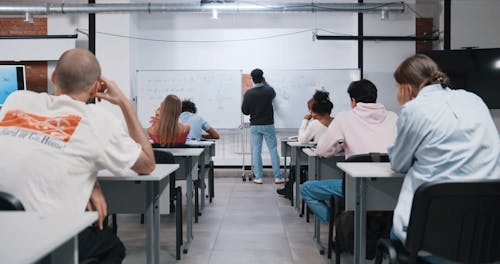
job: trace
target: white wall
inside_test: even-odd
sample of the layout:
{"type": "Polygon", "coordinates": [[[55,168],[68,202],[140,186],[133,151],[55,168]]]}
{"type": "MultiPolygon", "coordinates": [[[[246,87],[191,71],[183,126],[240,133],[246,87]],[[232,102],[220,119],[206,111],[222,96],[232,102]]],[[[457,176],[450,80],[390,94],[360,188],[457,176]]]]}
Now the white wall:
{"type": "MultiPolygon", "coordinates": [[[[88,37],[84,34],[77,32],[77,29],[88,29],[88,15],[73,14],[71,15],[52,15],[47,17],[47,25],[48,35],[65,35],[78,34],[78,37],[75,43],[75,47],[84,48],[88,48],[88,37]]],[[[50,78],[53,71],[57,62],[57,59],[48,61],[48,92],[52,94],[54,90],[53,84],[51,82],[50,78]]],[[[62,54],[61,52],[57,58],[62,54]]]]}
{"type": "MultiPolygon", "coordinates": [[[[415,42],[411,41],[400,41],[396,42],[388,41],[365,41],[364,46],[364,77],[374,82],[378,89],[378,102],[383,103],[388,109],[399,113],[400,107],[397,101],[397,94],[395,84],[393,77],[393,73],[397,66],[407,57],[415,54],[415,42]]],[[[406,12],[402,13],[393,13],[389,14],[389,19],[385,20],[381,20],[379,15],[364,15],[364,35],[369,36],[379,35],[380,36],[406,36],[415,34],[415,14],[406,8],[406,12]]],[[[407,1],[405,2],[414,8],[414,1],[407,1]]],[[[381,2],[379,1],[365,1],[368,2],[381,2]]]]}

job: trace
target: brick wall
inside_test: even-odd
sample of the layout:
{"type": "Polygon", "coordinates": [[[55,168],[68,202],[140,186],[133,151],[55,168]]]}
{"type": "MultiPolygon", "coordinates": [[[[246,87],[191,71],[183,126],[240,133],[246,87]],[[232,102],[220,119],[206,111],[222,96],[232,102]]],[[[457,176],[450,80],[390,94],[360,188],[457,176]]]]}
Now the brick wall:
{"type": "MultiPolygon", "coordinates": [[[[47,18],[40,18],[38,17],[33,19],[33,23],[24,22],[24,18],[14,17],[0,17],[0,36],[17,35],[47,35],[47,18]]],[[[0,61],[0,64],[25,65],[27,88],[29,90],[40,92],[47,92],[48,89],[47,84],[47,61],[34,61],[8,62],[0,61]]]]}
{"type": "MultiPolygon", "coordinates": [[[[416,36],[432,36],[433,26],[433,18],[416,18],[416,36]]],[[[416,52],[424,51],[433,49],[433,45],[432,41],[416,41],[416,52]]]]}

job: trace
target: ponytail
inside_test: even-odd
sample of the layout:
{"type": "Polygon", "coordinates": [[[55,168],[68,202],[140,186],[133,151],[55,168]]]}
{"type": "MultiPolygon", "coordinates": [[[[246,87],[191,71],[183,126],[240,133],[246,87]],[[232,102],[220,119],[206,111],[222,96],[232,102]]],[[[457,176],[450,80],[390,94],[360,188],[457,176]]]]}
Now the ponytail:
{"type": "Polygon", "coordinates": [[[419,90],[425,86],[433,84],[438,84],[447,85],[449,82],[447,75],[441,71],[438,65],[432,59],[425,55],[421,54],[416,54],[404,60],[398,67],[394,73],[394,77],[396,81],[400,84],[408,84],[415,88],[419,90]]]}

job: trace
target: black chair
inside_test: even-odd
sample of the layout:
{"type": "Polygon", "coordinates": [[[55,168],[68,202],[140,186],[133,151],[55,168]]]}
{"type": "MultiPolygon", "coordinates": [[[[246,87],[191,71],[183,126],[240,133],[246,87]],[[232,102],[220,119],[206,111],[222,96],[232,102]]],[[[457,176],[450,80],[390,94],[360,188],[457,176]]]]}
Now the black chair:
{"type": "Polygon", "coordinates": [[[400,242],[388,240],[379,240],[375,263],[381,263],[384,255],[389,254],[390,264],[399,263],[426,263],[418,254],[423,251],[430,253],[436,256],[460,263],[492,263],[500,260],[500,180],[493,181],[445,181],[422,184],[416,191],[413,200],[405,246],[400,242]]]}
{"type": "MultiPolygon", "coordinates": [[[[335,247],[335,254],[336,264],[340,263],[341,250],[338,245],[336,247],[333,235],[333,229],[335,222],[335,218],[342,213],[345,209],[345,202],[344,198],[336,195],[332,195],[330,199],[329,221],[328,238],[328,247],[327,252],[328,259],[331,259],[332,251],[335,247]]],[[[388,154],[384,153],[370,153],[364,154],[352,155],[343,162],[389,162],[388,154]]],[[[345,174],[342,183],[342,192],[345,193],[345,174]]],[[[336,227],[336,232],[335,239],[338,233],[338,229],[336,227]]]]}
{"type": "Polygon", "coordinates": [[[11,194],[3,192],[0,192],[0,211],[23,211],[25,210],[20,200],[19,200],[11,194]]]}

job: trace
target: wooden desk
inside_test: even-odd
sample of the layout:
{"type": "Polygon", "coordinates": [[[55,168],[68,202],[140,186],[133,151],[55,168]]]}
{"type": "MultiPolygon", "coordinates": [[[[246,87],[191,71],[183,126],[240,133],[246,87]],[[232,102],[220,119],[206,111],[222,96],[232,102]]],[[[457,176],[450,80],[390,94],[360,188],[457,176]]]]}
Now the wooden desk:
{"type": "Polygon", "coordinates": [[[98,216],[96,212],[80,213],[57,212],[46,214],[42,214],[33,212],[3,211],[0,214],[0,261],[3,263],[32,263],[40,260],[46,256],[51,263],[78,263],[78,234],[97,220],[98,216]]]}
{"type": "Polygon", "coordinates": [[[393,171],[390,167],[390,163],[366,162],[340,162],[336,165],[346,173],[346,180],[345,184],[346,188],[345,198],[346,202],[346,210],[350,210],[354,209],[355,214],[354,261],[357,264],[365,262],[366,252],[366,210],[381,210],[394,209],[400,190],[404,175],[393,171]],[[367,181],[370,177],[374,180],[370,182],[370,188],[367,188],[367,181]],[[369,198],[368,202],[371,208],[367,208],[367,198],[369,198]],[[386,204],[389,200],[389,206],[386,204]]]}
{"type": "Polygon", "coordinates": [[[204,178],[205,174],[205,165],[209,167],[208,185],[209,197],[209,202],[212,203],[212,199],[214,196],[214,164],[212,159],[215,155],[215,150],[216,150],[215,146],[216,142],[211,140],[201,141],[189,140],[184,144],[191,147],[200,147],[204,148],[204,155],[201,154],[199,164],[203,164],[204,166],[200,166],[200,170],[201,180],[203,184],[201,187],[201,210],[203,210],[205,206],[205,191],[204,186],[205,182],[204,178]]]}
{"type": "MultiPolygon", "coordinates": [[[[197,163],[205,150],[202,148],[155,148],[155,150],[163,151],[167,151],[171,153],[180,167],[179,171],[180,171],[182,175],[185,175],[186,181],[186,219],[185,217],[186,225],[186,233],[187,237],[185,242],[183,244],[183,252],[187,253],[193,238],[192,230],[193,218],[193,179],[192,175],[193,169],[197,167],[197,163]]],[[[170,201],[170,196],[166,194],[162,194],[161,199],[165,201],[170,201]]],[[[198,216],[196,211],[195,222],[197,222],[198,216]]],[[[169,206],[164,210],[170,211],[169,206]]]]}
{"type": "Polygon", "coordinates": [[[127,174],[115,176],[109,171],[105,170],[99,172],[97,177],[107,201],[108,214],[117,213],[129,213],[138,214],[145,213],[147,234],[146,241],[146,247],[147,263],[160,263],[159,257],[160,211],[159,213],[160,203],[160,196],[169,184],[169,179],[170,175],[179,168],[179,164],[157,164],[155,169],[150,175],[138,175],[130,170],[127,174]]]}
{"type": "MultiPolygon", "coordinates": [[[[325,158],[318,156],[314,150],[310,148],[303,148],[302,151],[307,157],[308,161],[308,179],[311,180],[334,179],[343,179],[344,172],[337,167],[337,163],[345,160],[344,156],[334,156],[329,158],[325,158]]],[[[325,248],[321,243],[320,234],[320,222],[319,218],[315,216],[313,241],[320,254],[324,254],[325,248]]]]}
{"type": "MultiPolygon", "coordinates": [[[[299,142],[287,142],[287,144],[291,149],[291,160],[290,164],[295,164],[295,206],[296,210],[300,213],[301,209],[300,186],[300,164],[306,164],[307,161],[305,156],[301,150],[303,148],[316,146],[316,143],[309,143],[303,144],[299,142]]],[[[292,205],[293,207],[293,190],[290,191],[292,205]]]]}

